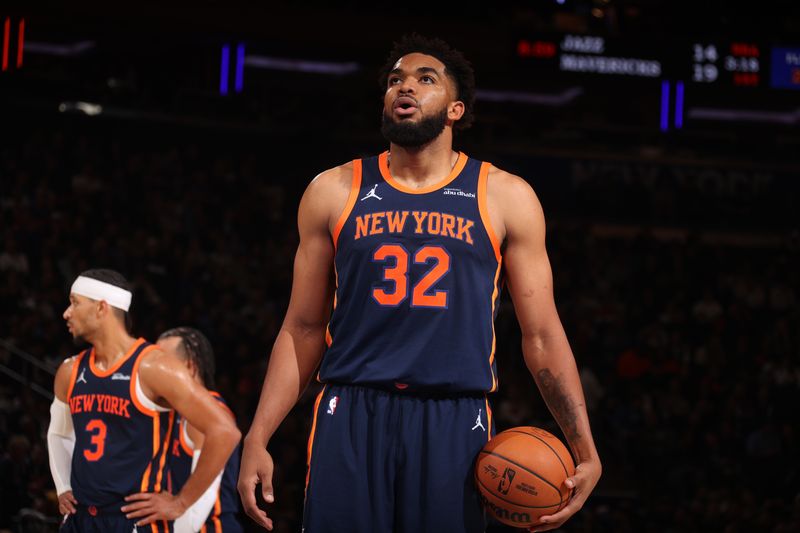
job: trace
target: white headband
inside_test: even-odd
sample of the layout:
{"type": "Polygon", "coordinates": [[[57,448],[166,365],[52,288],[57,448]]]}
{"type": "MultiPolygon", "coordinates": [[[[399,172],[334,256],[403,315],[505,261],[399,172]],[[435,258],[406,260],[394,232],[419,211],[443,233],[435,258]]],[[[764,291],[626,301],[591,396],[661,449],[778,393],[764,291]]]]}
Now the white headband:
{"type": "Polygon", "coordinates": [[[132,297],[132,292],[102,281],[87,277],[79,276],[72,285],[71,292],[80,295],[96,300],[105,300],[109,305],[127,312],[129,309],[132,297]]]}

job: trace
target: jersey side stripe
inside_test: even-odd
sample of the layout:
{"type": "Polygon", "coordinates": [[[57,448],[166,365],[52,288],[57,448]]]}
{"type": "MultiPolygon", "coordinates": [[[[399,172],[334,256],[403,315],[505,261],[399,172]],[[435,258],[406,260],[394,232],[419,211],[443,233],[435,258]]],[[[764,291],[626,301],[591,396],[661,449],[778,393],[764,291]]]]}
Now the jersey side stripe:
{"type": "MultiPolygon", "coordinates": [[[[135,406],[143,413],[151,417],[153,421],[152,434],[152,449],[151,458],[155,458],[158,452],[160,443],[160,418],[157,412],[146,407],[139,401],[135,385],[138,378],[139,366],[145,354],[149,351],[155,349],[155,345],[150,345],[145,348],[135,362],[131,373],[130,388],[130,395],[135,406]]],[[[150,484],[150,476],[152,468],[152,460],[149,461],[142,478],[140,488],[142,492],[147,492],[150,484]]]]}
{"type": "Polygon", "coordinates": [[[218,488],[217,497],[215,502],[214,507],[212,518],[213,524],[214,522],[215,533],[222,533],[223,528],[219,517],[221,514],[221,502],[218,488]]]}
{"type": "Polygon", "coordinates": [[[491,315],[492,338],[491,351],[489,358],[489,367],[492,378],[492,386],[489,392],[495,392],[498,386],[496,374],[492,366],[495,360],[496,344],[496,336],[494,320],[495,313],[495,309],[498,299],[499,293],[498,286],[498,282],[501,270],[502,263],[498,261],[498,263],[494,279],[494,288],[492,296],[491,315]]]}
{"type": "Polygon", "coordinates": [[[169,443],[171,439],[171,434],[174,424],[175,410],[169,411],[166,435],[161,448],[161,458],[160,458],[158,470],[156,478],[156,483],[154,489],[155,492],[160,492],[166,460],[167,452],[169,448],[169,443]]]}
{"type": "Polygon", "coordinates": [[[502,257],[500,249],[500,244],[493,229],[488,212],[487,195],[488,174],[492,164],[487,162],[483,162],[480,169],[478,181],[478,192],[477,196],[479,211],[483,225],[491,243],[498,264],[494,279],[494,285],[491,305],[492,313],[491,317],[492,335],[492,339],[491,352],[489,358],[489,364],[492,377],[492,386],[489,392],[495,392],[498,386],[497,377],[492,367],[494,362],[496,347],[496,337],[494,320],[495,312],[495,308],[499,294],[498,285],[502,262],[502,257]]]}

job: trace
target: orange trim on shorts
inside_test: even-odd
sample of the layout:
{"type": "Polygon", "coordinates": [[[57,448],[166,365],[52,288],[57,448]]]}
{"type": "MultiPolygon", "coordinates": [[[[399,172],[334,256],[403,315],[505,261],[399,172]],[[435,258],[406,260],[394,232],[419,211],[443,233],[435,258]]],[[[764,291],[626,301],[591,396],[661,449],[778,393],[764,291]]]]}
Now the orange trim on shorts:
{"type": "Polygon", "coordinates": [[[89,360],[90,371],[98,377],[107,377],[111,375],[119,369],[133,354],[144,341],[145,343],[145,339],[140,337],[136,340],[123,357],[118,360],[112,367],[104,371],[95,367],[95,350],[92,349],[89,360]]]}
{"type": "Polygon", "coordinates": [[[87,350],[74,357],[73,366],[71,370],[70,377],[66,399],[68,404],[71,398],[77,376],[78,370],[81,362],[84,356],[89,350],[87,350]]]}
{"type": "Polygon", "coordinates": [[[492,417],[493,419],[491,407],[487,395],[485,399],[487,418],[487,441],[492,439],[492,435],[491,431],[492,425],[492,417]]]}
{"type": "Polygon", "coordinates": [[[349,216],[358,197],[360,189],[362,177],[362,159],[353,160],[353,174],[349,196],[344,210],[340,216],[332,233],[332,238],[335,250],[337,247],[338,239],[341,231],[349,216]]]}
{"type": "Polygon", "coordinates": [[[310,477],[310,466],[313,448],[313,440],[315,435],[319,406],[322,398],[327,387],[327,385],[325,385],[316,398],[314,406],[314,414],[311,429],[307,446],[307,473],[305,483],[304,494],[307,490],[310,477]]]}
{"type": "Polygon", "coordinates": [[[483,162],[480,169],[478,181],[477,196],[478,205],[481,218],[493,248],[497,262],[501,262],[501,252],[500,243],[496,236],[488,213],[487,196],[488,173],[491,167],[491,163],[483,162]]]}
{"type": "MultiPolygon", "coordinates": [[[[335,287],[334,293],[333,308],[335,310],[339,301],[337,296],[339,284],[338,281],[338,269],[337,269],[334,260],[335,287]]],[[[330,320],[326,326],[325,335],[325,341],[328,348],[330,348],[333,342],[332,335],[330,331],[330,320]]]]}
{"type": "Polygon", "coordinates": [[[464,152],[459,152],[457,160],[447,177],[440,181],[429,186],[417,189],[411,188],[400,183],[393,178],[390,171],[388,158],[390,153],[386,151],[379,155],[378,161],[381,174],[386,182],[394,188],[402,192],[410,194],[424,194],[435,191],[444,187],[454,180],[461,172],[469,159],[464,152]]]}

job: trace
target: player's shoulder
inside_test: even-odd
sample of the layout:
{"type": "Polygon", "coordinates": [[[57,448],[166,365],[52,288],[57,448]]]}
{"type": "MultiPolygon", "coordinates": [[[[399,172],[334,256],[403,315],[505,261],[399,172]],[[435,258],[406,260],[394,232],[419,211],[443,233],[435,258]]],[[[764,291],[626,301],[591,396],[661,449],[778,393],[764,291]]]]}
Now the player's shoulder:
{"type": "Polygon", "coordinates": [[[61,373],[65,372],[67,373],[71,372],[75,365],[79,364],[79,362],[86,351],[81,352],[65,358],[61,363],[58,368],[58,372],[61,373]]]}
{"type": "Polygon", "coordinates": [[[308,221],[319,221],[319,227],[330,226],[344,209],[351,192],[354,167],[353,163],[349,162],[329,169],[317,175],[308,186],[301,201],[300,209],[301,219],[308,221]]]}
{"type": "Polygon", "coordinates": [[[78,354],[65,358],[59,366],[54,379],[54,391],[57,397],[64,402],[68,392],[69,386],[73,373],[77,371],[77,367],[85,351],[78,354]]]}
{"type": "Polygon", "coordinates": [[[162,350],[158,344],[150,344],[139,356],[140,359],[138,363],[140,368],[152,368],[152,367],[164,364],[179,364],[180,362],[177,357],[162,350]]]}
{"type": "Polygon", "coordinates": [[[521,202],[533,202],[538,204],[538,200],[532,186],[522,177],[492,165],[489,171],[487,181],[487,193],[490,197],[502,202],[514,204],[521,202]]]}
{"type": "Polygon", "coordinates": [[[320,173],[311,180],[307,190],[309,193],[322,195],[338,191],[345,191],[349,192],[352,182],[354,169],[354,163],[351,161],[346,163],[330,168],[320,173]]]}

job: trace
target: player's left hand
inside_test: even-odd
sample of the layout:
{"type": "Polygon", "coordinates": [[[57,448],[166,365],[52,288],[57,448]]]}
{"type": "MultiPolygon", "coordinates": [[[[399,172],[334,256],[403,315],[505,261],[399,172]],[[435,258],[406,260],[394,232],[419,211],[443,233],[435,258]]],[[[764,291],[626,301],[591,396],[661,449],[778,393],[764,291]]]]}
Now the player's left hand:
{"type": "Polygon", "coordinates": [[[137,493],[125,497],[125,501],[129,503],[121,507],[121,511],[130,519],[139,519],[136,523],[137,526],[146,525],[159,520],[173,520],[179,517],[185,512],[187,507],[177,496],[167,492],[161,492],[159,493],[137,493]]]}
{"type": "Polygon", "coordinates": [[[577,465],[575,474],[565,480],[566,486],[574,490],[571,498],[569,502],[565,507],[555,514],[542,516],[539,523],[531,527],[528,531],[535,532],[541,532],[556,529],[560,527],[574,514],[580,510],[599,480],[602,470],[601,463],[598,459],[583,462],[577,465]]]}

